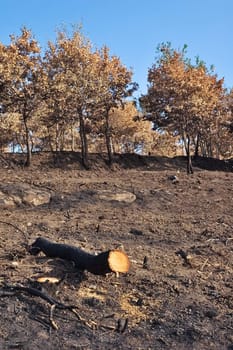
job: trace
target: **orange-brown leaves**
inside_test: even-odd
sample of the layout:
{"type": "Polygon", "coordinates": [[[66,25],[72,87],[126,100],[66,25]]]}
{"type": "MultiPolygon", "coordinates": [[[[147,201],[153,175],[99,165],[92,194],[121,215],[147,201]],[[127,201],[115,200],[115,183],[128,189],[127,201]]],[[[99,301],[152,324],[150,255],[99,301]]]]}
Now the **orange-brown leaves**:
{"type": "Polygon", "coordinates": [[[128,102],[123,107],[113,108],[110,112],[109,117],[109,121],[113,138],[115,150],[119,152],[123,150],[126,152],[134,152],[136,147],[143,143],[144,151],[150,151],[154,133],[151,129],[151,123],[147,121],[141,121],[139,117],[139,119],[135,118],[138,114],[138,110],[132,102],[128,102]]]}
{"type": "Polygon", "coordinates": [[[150,120],[154,121],[156,128],[161,127],[172,133],[179,134],[184,141],[187,135],[195,139],[197,134],[203,138],[207,137],[214,128],[217,116],[221,113],[222,100],[224,95],[223,79],[218,80],[216,76],[209,72],[204,64],[200,62],[194,66],[184,57],[184,53],[175,51],[166,46],[158,62],[152,66],[148,73],[148,80],[150,84],[148,90],[148,94],[141,97],[141,104],[147,113],[150,120]]]}

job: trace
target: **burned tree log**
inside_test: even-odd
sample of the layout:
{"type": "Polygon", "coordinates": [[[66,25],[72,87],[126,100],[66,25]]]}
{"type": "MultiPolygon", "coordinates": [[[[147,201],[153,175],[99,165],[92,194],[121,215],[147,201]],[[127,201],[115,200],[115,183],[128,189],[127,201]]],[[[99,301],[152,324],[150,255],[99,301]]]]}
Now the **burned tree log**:
{"type": "Polygon", "coordinates": [[[119,273],[117,272],[125,273],[129,271],[130,263],[128,257],[123,251],[117,250],[111,250],[95,255],[88,253],[77,247],[65,244],[54,243],[44,238],[40,237],[35,240],[35,241],[30,247],[29,251],[32,255],[36,255],[42,252],[49,257],[57,258],[61,258],[65,260],[73,261],[76,267],[81,270],[86,270],[94,274],[103,275],[107,273],[114,272],[119,273]]]}

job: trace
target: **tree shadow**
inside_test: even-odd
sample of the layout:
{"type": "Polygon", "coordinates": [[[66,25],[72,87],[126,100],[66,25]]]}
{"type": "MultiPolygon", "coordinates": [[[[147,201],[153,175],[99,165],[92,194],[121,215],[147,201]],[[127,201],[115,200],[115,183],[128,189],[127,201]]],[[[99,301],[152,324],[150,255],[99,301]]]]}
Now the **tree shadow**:
{"type": "MultiPolygon", "coordinates": [[[[89,153],[88,158],[88,169],[85,168],[82,162],[82,157],[80,152],[69,151],[53,152],[34,152],[32,156],[32,166],[27,170],[40,168],[47,169],[78,170],[92,170],[97,171],[101,169],[113,171],[124,169],[130,170],[131,169],[150,171],[162,171],[176,168],[181,169],[186,171],[187,164],[187,160],[186,156],[179,156],[171,157],[156,155],[143,155],[132,153],[117,153],[113,154],[111,166],[109,163],[107,153],[89,153]]],[[[192,163],[194,167],[205,170],[216,171],[233,172],[233,159],[221,160],[216,158],[197,156],[199,157],[192,157],[192,163]]],[[[25,154],[19,154],[6,153],[1,155],[0,162],[5,167],[20,167],[24,168],[25,159],[25,154]]]]}

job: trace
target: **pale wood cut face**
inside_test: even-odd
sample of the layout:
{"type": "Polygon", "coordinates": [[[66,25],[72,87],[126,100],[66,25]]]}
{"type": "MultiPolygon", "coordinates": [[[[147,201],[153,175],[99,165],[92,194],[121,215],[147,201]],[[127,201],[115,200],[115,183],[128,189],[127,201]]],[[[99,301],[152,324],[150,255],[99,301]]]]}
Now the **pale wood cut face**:
{"type": "Polygon", "coordinates": [[[130,262],[128,256],[123,252],[118,250],[114,250],[110,252],[108,260],[109,266],[112,271],[117,272],[125,273],[129,271],[130,266],[130,262]]]}

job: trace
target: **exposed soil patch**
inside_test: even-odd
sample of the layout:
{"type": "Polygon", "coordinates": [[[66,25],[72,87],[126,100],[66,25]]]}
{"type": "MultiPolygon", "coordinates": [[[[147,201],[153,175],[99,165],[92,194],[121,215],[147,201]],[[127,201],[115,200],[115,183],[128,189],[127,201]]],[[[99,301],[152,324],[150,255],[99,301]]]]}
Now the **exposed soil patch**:
{"type": "Polygon", "coordinates": [[[0,160],[2,165],[0,171],[1,185],[25,183],[52,194],[50,203],[36,206],[19,203],[14,207],[1,209],[0,226],[0,262],[1,266],[0,283],[0,349],[184,349],[233,349],[233,181],[232,162],[199,159],[194,164],[195,174],[187,176],[185,170],[187,165],[182,157],[173,159],[157,157],[117,156],[110,170],[102,157],[93,155],[91,159],[92,169],[86,172],[80,165],[78,155],[69,153],[53,157],[49,154],[34,155],[32,169],[25,169],[19,164],[21,156],[6,156],[0,160]],[[61,243],[75,245],[91,253],[97,253],[111,249],[123,249],[131,259],[131,269],[127,274],[99,276],[86,272],[77,271],[71,262],[48,258],[44,255],[31,256],[26,248],[39,236],[61,243]],[[43,283],[43,290],[49,295],[62,303],[77,306],[76,313],[55,307],[51,316],[51,305],[42,298],[18,291],[3,295],[4,284],[39,287],[37,279],[44,276],[57,278],[57,284],[43,283]],[[105,200],[95,193],[131,193],[137,197],[134,201],[105,200]]]}

